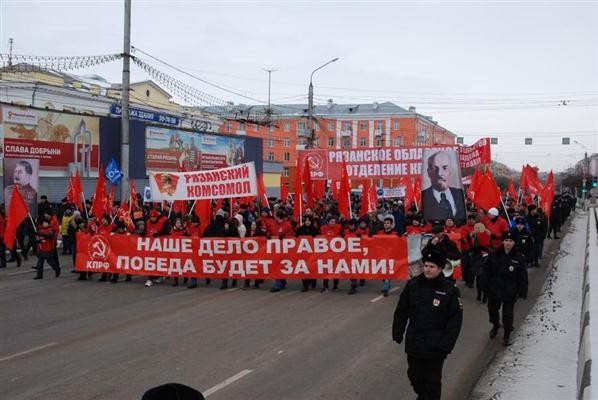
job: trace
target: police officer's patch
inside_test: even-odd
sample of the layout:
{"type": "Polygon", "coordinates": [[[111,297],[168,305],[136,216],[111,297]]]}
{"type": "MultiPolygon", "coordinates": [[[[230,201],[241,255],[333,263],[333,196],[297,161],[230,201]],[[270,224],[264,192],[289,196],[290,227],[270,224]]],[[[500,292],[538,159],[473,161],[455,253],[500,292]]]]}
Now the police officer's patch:
{"type": "Polygon", "coordinates": [[[433,306],[435,306],[435,307],[439,306],[440,302],[440,300],[438,299],[434,299],[433,302],[433,306]]]}
{"type": "Polygon", "coordinates": [[[514,271],[514,266],[510,265],[512,266],[509,266],[509,271],[512,272],[514,271]]]}

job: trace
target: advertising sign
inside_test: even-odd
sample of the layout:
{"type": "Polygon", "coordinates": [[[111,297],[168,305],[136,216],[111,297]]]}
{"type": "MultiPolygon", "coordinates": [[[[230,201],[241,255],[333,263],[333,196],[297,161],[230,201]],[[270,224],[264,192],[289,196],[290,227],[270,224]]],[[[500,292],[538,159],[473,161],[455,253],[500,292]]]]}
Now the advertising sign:
{"type": "Polygon", "coordinates": [[[461,168],[469,167],[484,163],[491,162],[490,143],[489,139],[482,139],[471,146],[462,146],[454,145],[423,147],[386,147],[343,149],[311,149],[299,151],[299,165],[303,165],[305,158],[308,158],[313,180],[321,180],[328,179],[339,180],[341,175],[341,166],[344,161],[350,179],[373,179],[394,178],[402,176],[414,177],[421,175],[421,164],[423,151],[427,148],[453,150],[457,150],[459,155],[459,164],[461,168]]]}
{"type": "Polygon", "coordinates": [[[75,161],[75,153],[81,161],[81,154],[91,158],[91,168],[97,170],[99,163],[99,117],[75,115],[62,113],[51,110],[38,110],[9,106],[0,106],[2,118],[0,134],[2,137],[3,157],[8,158],[15,158],[38,159],[41,167],[45,169],[66,169],[70,163],[75,161]]]}
{"type": "Polygon", "coordinates": [[[177,171],[182,164],[186,170],[208,170],[228,167],[240,164],[245,161],[245,139],[234,137],[209,134],[148,126],[146,130],[146,169],[157,171],[163,170],[170,171],[177,171]]]}

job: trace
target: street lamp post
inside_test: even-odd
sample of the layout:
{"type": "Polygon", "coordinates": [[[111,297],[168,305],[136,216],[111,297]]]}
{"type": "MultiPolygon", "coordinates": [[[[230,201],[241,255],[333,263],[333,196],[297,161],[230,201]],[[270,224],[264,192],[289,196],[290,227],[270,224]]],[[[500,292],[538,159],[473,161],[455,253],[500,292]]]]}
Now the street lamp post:
{"type": "Polygon", "coordinates": [[[338,57],[329,61],[317,68],[311,73],[310,77],[308,97],[308,129],[309,135],[306,148],[312,148],[315,140],[315,131],[313,121],[313,84],[312,82],[314,73],[319,70],[332,63],[337,61],[339,59],[338,57]]]}

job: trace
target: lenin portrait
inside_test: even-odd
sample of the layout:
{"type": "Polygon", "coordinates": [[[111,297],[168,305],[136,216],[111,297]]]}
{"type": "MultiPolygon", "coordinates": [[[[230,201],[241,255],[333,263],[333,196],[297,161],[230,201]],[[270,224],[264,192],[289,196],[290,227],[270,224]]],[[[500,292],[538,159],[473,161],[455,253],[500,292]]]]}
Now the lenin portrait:
{"type": "Polygon", "coordinates": [[[422,160],[422,199],[423,215],[426,220],[443,220],[447,218],[451,218],[462,221],[466,219],[465,204],[465,199],[461,181],[461,175],[456,150],[424,149],[422,160]]]}

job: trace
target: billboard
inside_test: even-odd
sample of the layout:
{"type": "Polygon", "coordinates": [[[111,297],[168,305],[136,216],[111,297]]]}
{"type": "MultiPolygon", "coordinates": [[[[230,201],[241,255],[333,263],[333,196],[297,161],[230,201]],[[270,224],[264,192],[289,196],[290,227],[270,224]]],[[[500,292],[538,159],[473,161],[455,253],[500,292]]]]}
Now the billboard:
{"type": "Polygon", "coordinates": [[[428,148],[451,150],[458,150],[460,168],[464,168],[491,162],[490,141],[486,139],[482,139],[470,146],[446,145],[423,147],[419,146],[405,147],[376,147],[341,149],[309,149],[299,151],[299,165],[303,165],[305,158],[309,159],[312,179],[317,180],[331,179],[339,181],[341,174],[341,168],[344,161],[350,179],[373,179],[396,178],[402,176],[416,177],[421,174],[421,165],[423,151],[428,148]]]}
{"type": "Polygon", "coordinates": [[[145,161],[147,170],[176,171],[181,164],[188,170],[208,170],[224,168],[245,163],[245,138],[217,135],[151,126],[147,126],[145,131],[146,147],[145,161]]]}
{"type": "Polygon", "coordinates": [[[80,162],[82,157],[91,157],[90,167],[97,171],[99,163],[99,117],[77,115],[61,113],[53,110],[37,110],[23,107],[1,106],[0,117],[0,140],[5,158],[17,158],[38,159],[41,169],[47,169],[66,170],[71,162],[75,162],[75,153],[80,162]]]}

